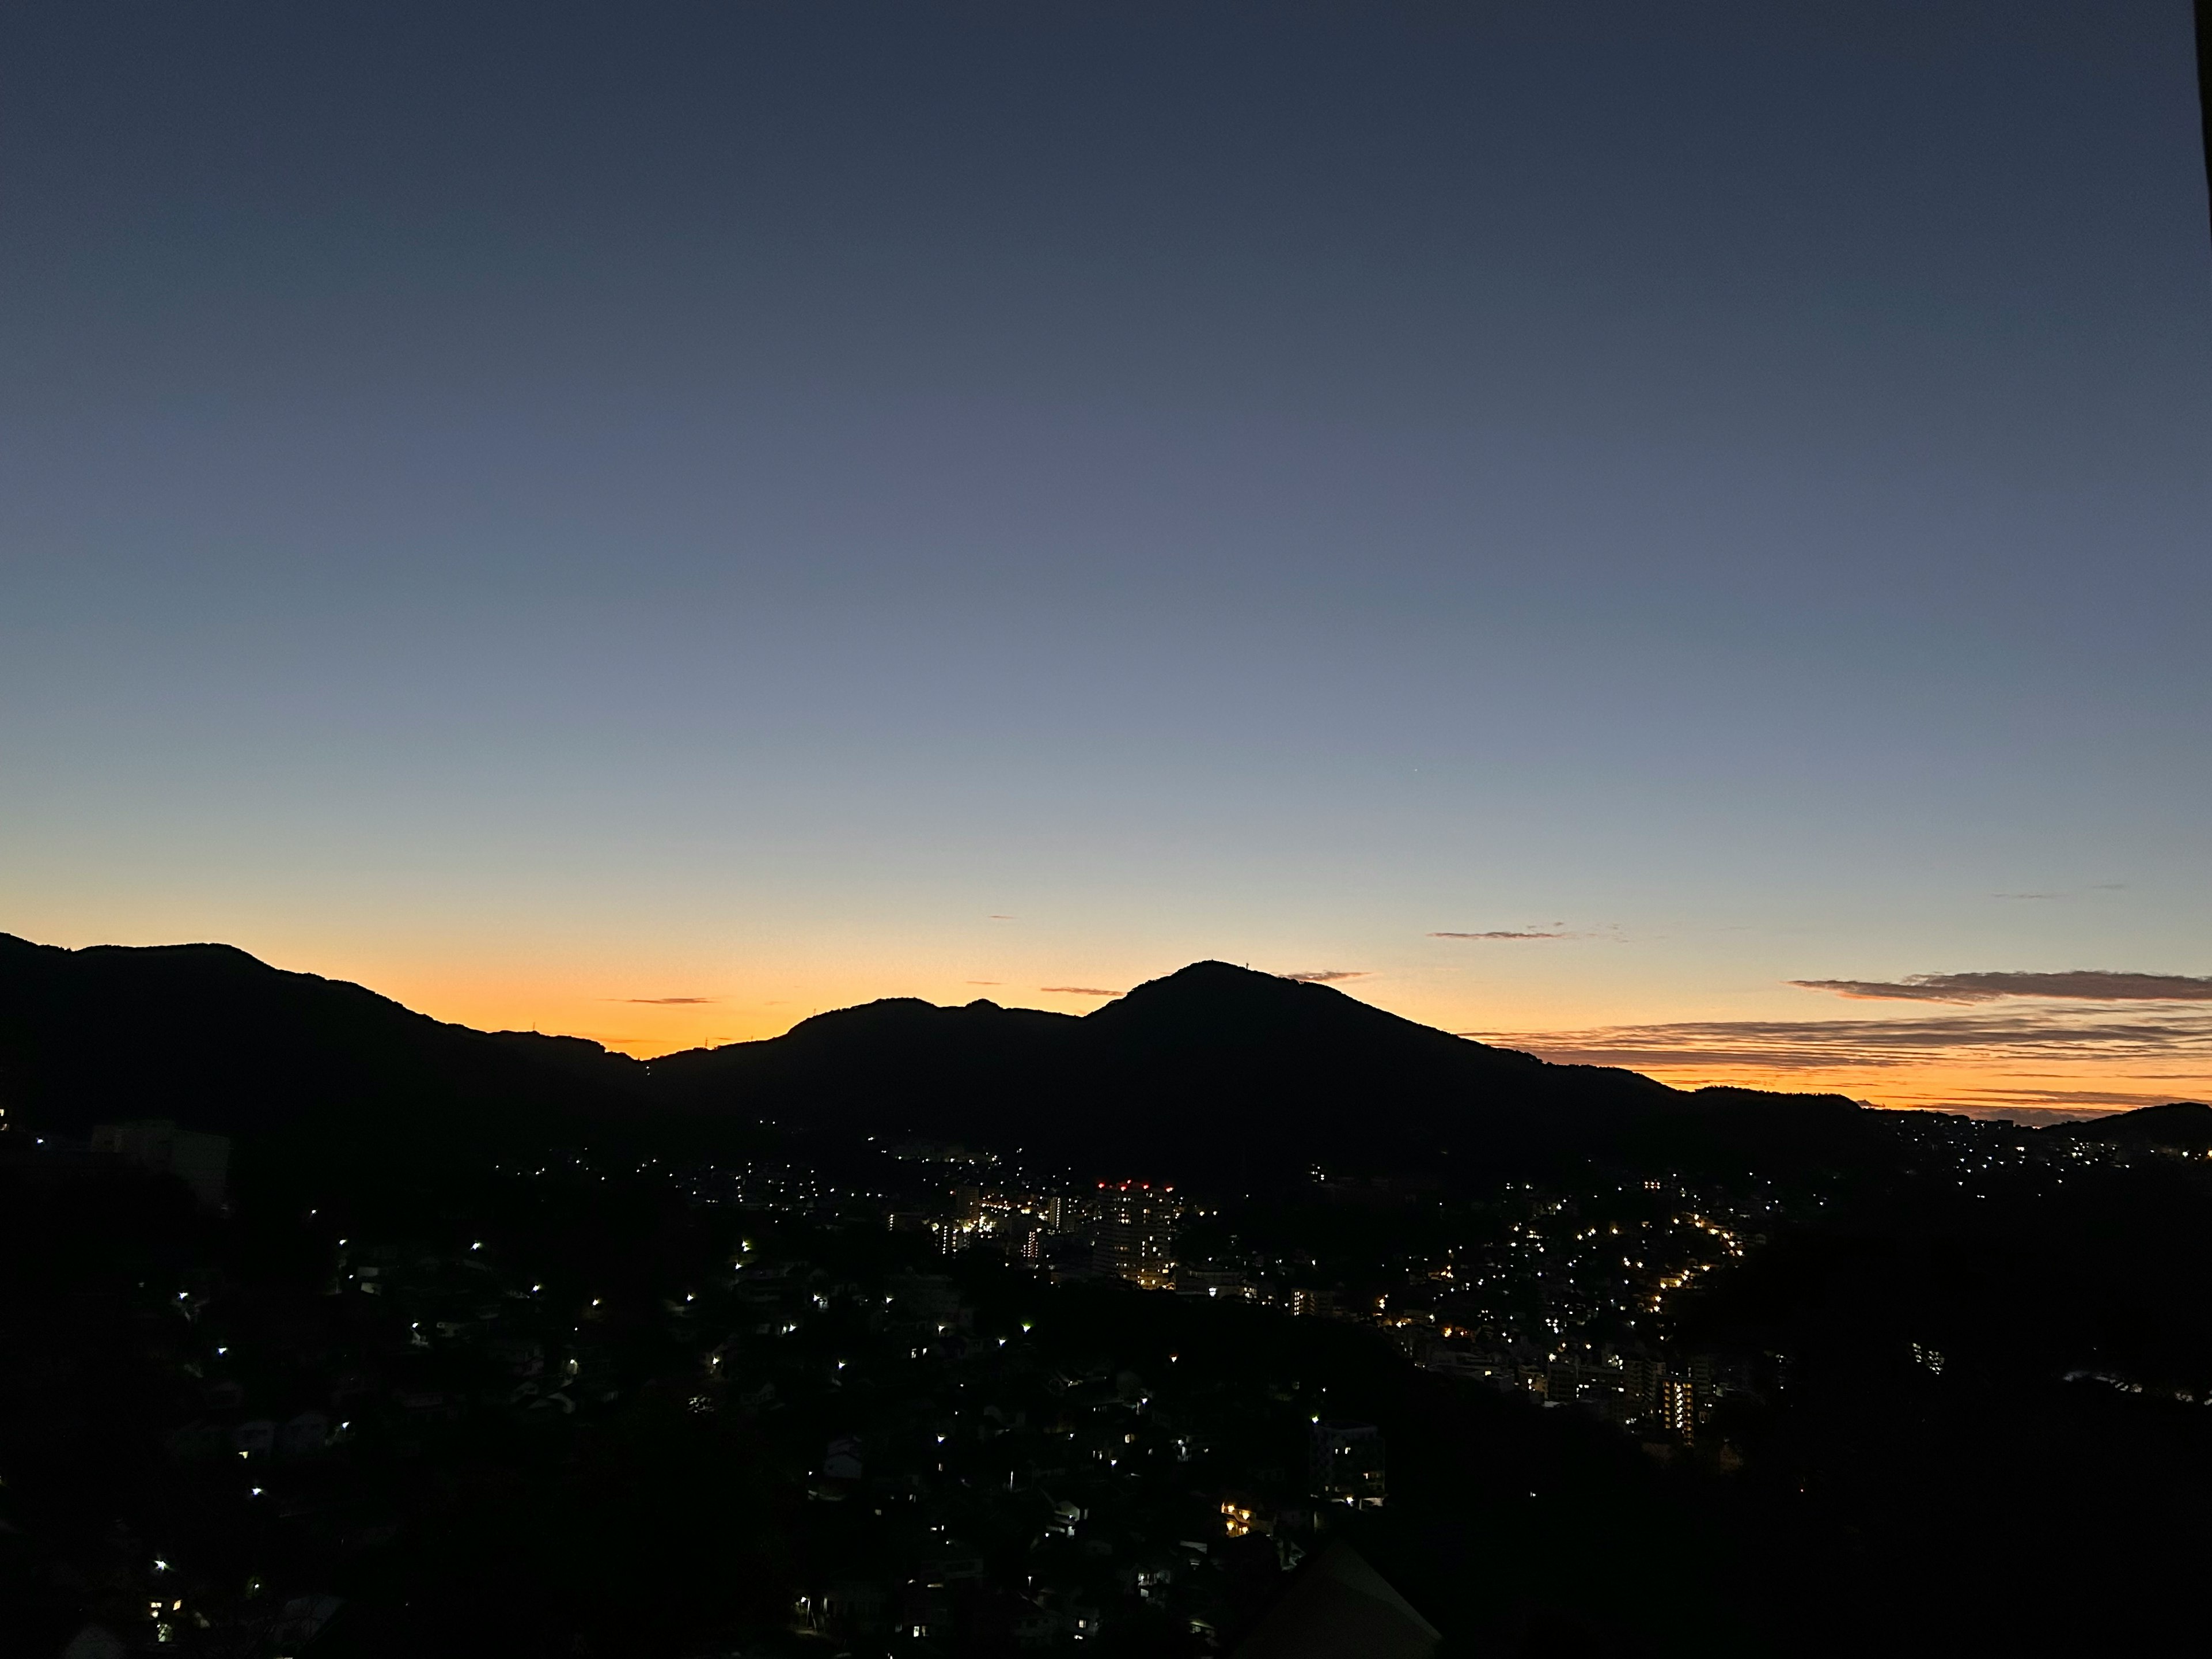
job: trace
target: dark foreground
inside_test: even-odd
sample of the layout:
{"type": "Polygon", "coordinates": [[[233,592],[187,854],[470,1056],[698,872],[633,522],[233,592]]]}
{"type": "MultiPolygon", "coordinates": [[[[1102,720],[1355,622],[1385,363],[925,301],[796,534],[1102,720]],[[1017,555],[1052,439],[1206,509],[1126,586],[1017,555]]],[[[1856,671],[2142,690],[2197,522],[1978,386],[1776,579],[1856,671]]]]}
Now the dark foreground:
{"type": "Polygon", "coordinates": [[[1222,1201],[1184,1225],[1184,1255],[1209,1260],[1213,1294],[1179,1295],[1096,1278],[1061,1283],[983,1243],[948,1258],[939,1233],[890,1231],[885,1200],[819,1176],[753,1190],[646,1164],[481,1172],[327,1199],[247,1182],[228,1216],[198,1209],[181,1185],[118,1169],[12,1165],[0,1209],[0,1650],[46,1656],[95,1623],[136,1651],[246,1656],[1226,1652],[1328,1541],[1349,1538],[1460,1654],[1903,1652],[2105,1650],[2191,1628],[2212,1479],[2204,1161],[2147,1148],[2123,1155],[1933,1125],[1911,1172],[1804,1190],[1708,1195],[1686,1243],[1613,1249],[1640,1204],[1680,1211],[1691,1200],[1594,1175],[1586,1191],[1299,1193],[1222,1201]],[[1375,1431],[1374,1503],[1332,1503],[1313,1459],[1317,1423],[1375,1431]],[[1654,1311],[1642,1282],[1605,1302],[1594,1241],[1689,1284],[1654,1311]],[[1671,1361],[1686,1417],[1621,1382],[1671,1361]]]}

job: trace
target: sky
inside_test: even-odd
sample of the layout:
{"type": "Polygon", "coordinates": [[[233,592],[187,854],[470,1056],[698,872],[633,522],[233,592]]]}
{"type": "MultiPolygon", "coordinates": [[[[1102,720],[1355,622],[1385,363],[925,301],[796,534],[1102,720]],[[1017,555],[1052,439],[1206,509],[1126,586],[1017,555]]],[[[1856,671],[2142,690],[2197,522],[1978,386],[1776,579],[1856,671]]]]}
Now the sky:
{"type": "Polygon", "coordinates": [[[65,945],[220,939],[471,1024],[576,1032],[637,1054],[771,1035],[817,1011],[890,994],[1081,1010],[1202,957],[1311,977],[1443,1028],[1659,1074],[2028,1115],[2212,1096],[2211,258],[2187,4],[2018,0],[1258,3],[21,3],[0,13],[0,930],[65,945]]]}

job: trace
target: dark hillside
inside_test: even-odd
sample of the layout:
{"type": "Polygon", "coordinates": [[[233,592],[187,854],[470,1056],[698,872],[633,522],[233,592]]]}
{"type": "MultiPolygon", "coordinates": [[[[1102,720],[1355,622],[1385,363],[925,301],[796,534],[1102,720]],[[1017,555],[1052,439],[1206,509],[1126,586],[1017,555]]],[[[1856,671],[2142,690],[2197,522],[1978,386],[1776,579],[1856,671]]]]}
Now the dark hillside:
{"type": "Polygon", "coordinates": [[[1583,1163],[1794,1166],[1865,1158],[1881,1139],[1865,1112],[1839,1099],[1715,1089],[1686,1095],[1629,1071],[1557,1065],[1421,1026],[1331,989],[1212,962],[1190,965],[1082,1018],[974,1002],[957,1008],[893,999],[818,1016],[776,1038],[639,1063],[580,1039],[478,1031],[433,1020],[356,985],[275,969],[227,945],[61,950],[0,935],[0,1094],[18,1125],[73,1137],[117,1118],[164,1117],[295,1155],[386,1162],[511,1151],[617,1133],[703,1154],[737,1146],[763,1121],[797,1132],[962,1141],[1084,1171],[1232,1185],[1304,1180],[1316,1165],[1335,1173],[1422,1172],[1443,1178],[1553,1170],[1583,1163]]]}
{"type": "Polygon", "coordinates": [[[814,1016],[778,1038],[664,1056],[650,1066],[658,1096],[675,1106],[711,1113],[736,1109],[808,1125],[941,1136],[995,1132],[1013,1120],[1006,1105],[1050,1097],[1067,1063],[1080,1022],[1075,1016],[1002,1007],[984,999],[950,1008],[902,997],[814,1016]]]}
{"type": "Polygon", "coordinates": [[[2060,1124],[2041,1132],[2058,1139],[2189,1152],[2212,1151],[2212,1106],[2190,1101],[2136,1109],[2092,1120],[2060,1124]]]}
{"type": "Polygon", "coordinates": [[[1850,1158],[1872,1135],[1865,1113],[1846,1100],[1716,1090],[1686,1095],[1629,1071],[1551,1064],[1409,1022],[1334,990],[1212,961],[1152,981],[1084,1018],[1003,1009],[985,1002],[950,1009],[914,1001],[878,1003],[809,1021],[780,1039],[670,1056],[653,1064],[654,1078],[691,1110],[766,1117],[817,1130],[951,1139],[1162,1178],[1230,1182],[1303,1179],[1315,1164],[1341,1171],[1462,1170],[1470,1176],[1644,1154],[1692,1163],[1711,1158],[1850,1158]]]}
{"type": "Polygon", "coordinates": [[[134,1117],[169,1117],[195,1128],[255,1139],[276,1136],[340,1148],[430,1138],[458,1143],[543,1134],[548,1127],[599,1121],[625,1110],[646,1079],[642,1066],[580,1039],[484,1032],[438,1022],[355,984],[275,969],[233,947],[214,945],[64,950],[0,934],[0,1092],[13,1121],[27,1129],[80,1137],[95,1123],[134,1117]]]}

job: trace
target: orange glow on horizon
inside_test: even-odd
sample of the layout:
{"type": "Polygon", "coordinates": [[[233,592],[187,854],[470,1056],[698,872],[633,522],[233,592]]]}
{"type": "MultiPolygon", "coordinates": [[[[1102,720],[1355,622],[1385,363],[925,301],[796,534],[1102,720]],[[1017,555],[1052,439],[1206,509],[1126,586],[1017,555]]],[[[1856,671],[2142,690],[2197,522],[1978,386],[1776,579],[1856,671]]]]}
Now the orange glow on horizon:
{"type": "MultiPolygon", "coordinates": [[[[2024,1005],[2017,1014],[1966,1016],[1996,1034],[1984,1042],[1962,1024],[1954,1036],[1942,1011],[1902,1007],[1895,1019],[1869,1018],[1867,1001],[1831,1018],[1790,991],[1717,1018],[1684,1019],[1684,1006],[1651,1006],[1664,986],[1479,983],[1376,972],[1336,992],[1425,1024],[1555,1061],[1630,1068],[1681,1090],[1718,1085],[1780,1092],[1834,1093],[1881,1108],[1944,1109],[2039,1121],[2191,1099],[2212,1100],[2212,1032],[2160,1045],[2150,1018],[2123,1009],[2024,1005]],[[2096,1034],[2142,1018],[2146,1036],[2123,1049],[2099,1049],[2096,1034]],[[2069,1020],[2084,1028],[2080,1042],[2068,1036],[2069,1020]]],[[[986,997],[1004,1006],[1085,1015],[1111,1002],[1109,986],[1133,986],[1208,953],[1193,950],[1161,963],[1055,948],[994,961],[948,951],[902,966],[857,951],[832,961],[791,950],[772,963],[738,963],[723,954],[594,952],[586,963],[556,951],[503,954],[455,941],[445,951],[313,949],[295,939],[247,946],[272,965],[353,981],[433,1018],[487,1030],[532,1030],[583,1038],[636,1059],[776,1037],[811,1016],[896,996],[952,1006],[986,997]]]]}
{"type": "Polygon", "coordinates": [[[1675,1063],[1656,1061],[1625,1066],[1679,1090],[1731,1087],[1775,1092],[1838,1095],[1885,1109],[1948,1111],[2040,1122],[2047,1118],[2091,1116],[2177,1101],[2212,1099],[2212,1066],[2196,1073],[2178,1072],[2168,1064],[2151,1072],[2139,1062],[2082,1060],[2059,1065],[2045,1059],[1992,1057],[1979,1060],[1899,1061],[1871,1066],[1759,1067],[1739,1062],[1675,1063]]]}
{"type": "MultiPolygon", "coordinates": [[[[1544,1036],[1498,1036],[1482,1039],[1560,1062],[1619,1065],[1680,1089],[1729,1086],[1778,1092],[1838,1094],[1883,1109],[1956,1110],[2039,1121],[2046,1117],[2087,1115],[2177,1100],[2212,1098],[2212,1064],[2197,1067],[2131,1060],[2057,1059],[2039,1053],[1885,1055],[1874,1064],[1854,1056],[1820,1065],[1796,1056],[1774,1065],[1741,1056],[1592,1055],[1544,1036]]],[[[774,994],[765,987],[622,999],[552,985],[519,994],[513,987],[448,982],[413,987],[400,1000],[441,1018],[483,1029],[529,1030],[580,1036],[642,1060],[683,1050],[773,1038],[812,1016],[893,995],[912,995],[945,1006],[974,1000],[984,992],[966,983],[882,990],[874,987],[817,981],[774,994]]],[[[992,1000],[1080,1015],[1103,1005],[1099,999],[1001,987],[992,1000]]]]}

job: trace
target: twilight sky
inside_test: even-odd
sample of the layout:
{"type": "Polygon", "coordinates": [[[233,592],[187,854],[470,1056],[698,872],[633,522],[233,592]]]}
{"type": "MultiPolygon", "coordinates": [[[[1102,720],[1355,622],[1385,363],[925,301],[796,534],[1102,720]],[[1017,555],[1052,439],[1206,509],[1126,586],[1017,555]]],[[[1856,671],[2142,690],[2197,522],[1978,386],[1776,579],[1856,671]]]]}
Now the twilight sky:
{"type": "Polygon", "coordinates": [[[224,4],[67,1],[0,13],[0,929],[67,945],[216,939],[471,1023],[576,1031],[637,1053],[771,1034],[814,1010],[890,994],[1077,1009],[1200,957],[1307,975],[1443,1027],[1692,1079],[1838,1088],[1884,1103],[2067,1109],[2212,1095],[2211,257],[2184,0],[1443,3],[224,4]]]}

